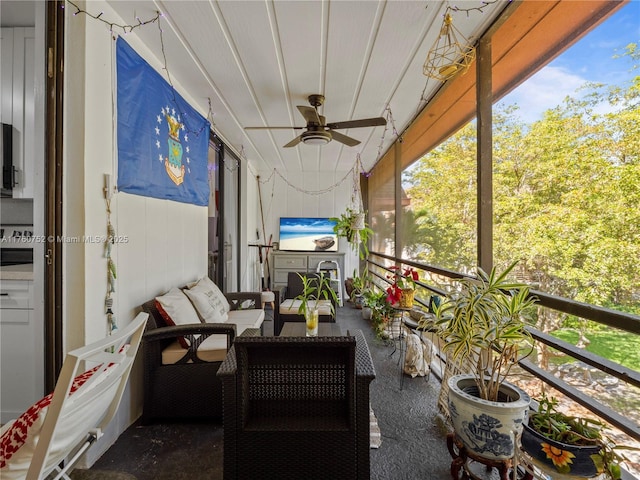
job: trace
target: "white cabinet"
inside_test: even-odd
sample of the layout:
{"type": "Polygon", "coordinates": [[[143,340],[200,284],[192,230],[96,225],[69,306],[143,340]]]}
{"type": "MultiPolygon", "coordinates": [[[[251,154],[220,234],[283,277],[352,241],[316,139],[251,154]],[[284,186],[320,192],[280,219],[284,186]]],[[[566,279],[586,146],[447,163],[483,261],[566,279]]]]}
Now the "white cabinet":
{"type": "MultiPolygon", "coordinates": [[[[273,289],[278,290],[287,285],[288,272],[316,272],[319,264],[323,261],[336,261],[343,276],[345,254],[340,252],[330,253],[315,253],[280,251],[273,251],[273,289]]],[[[340,297],[344,299],[343,282],[341,278],[339,284],[340,297]]]]}
{"type": "Polygon", "coordinates": [[[33,282],[24,280],[0,280],[0,423],[4,423],[17,417],[42,396],[43,386],[43,377],[42,328],[36,320],[33,313],[34,301],[33,282]]]}
{"type": "Polygon", "coordinates": [[[13,160],[16,171],[16,184],[13,189],[13,198],[33,198],[34,194],[35,130],[35,29],[31,27],[0,28],[0,121],[13,126],[13,160]]]}

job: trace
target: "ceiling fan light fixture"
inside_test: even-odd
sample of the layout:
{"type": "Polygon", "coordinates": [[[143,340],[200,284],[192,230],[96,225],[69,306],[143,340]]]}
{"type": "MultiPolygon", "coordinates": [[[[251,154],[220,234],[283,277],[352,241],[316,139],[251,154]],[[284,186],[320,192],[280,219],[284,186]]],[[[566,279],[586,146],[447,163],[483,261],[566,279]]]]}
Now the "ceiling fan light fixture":
{"type": "Polygon", "coordinates": [[[332,137],[330,132],[324,131],[308,131],[301,134],[303,144],[312,145],[325,145],[331,141],[332,137]]]}

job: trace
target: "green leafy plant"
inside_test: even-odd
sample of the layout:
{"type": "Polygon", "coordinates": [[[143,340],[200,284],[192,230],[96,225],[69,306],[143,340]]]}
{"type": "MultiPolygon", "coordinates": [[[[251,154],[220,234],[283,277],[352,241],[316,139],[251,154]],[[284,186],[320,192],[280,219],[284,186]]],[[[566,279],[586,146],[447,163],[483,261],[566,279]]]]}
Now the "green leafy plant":
{"type": "Polygon", "coordinates": [[[360,258],[365,259],[369,253],[367,243],[369,238],[373,233],[366,222],[363,229],[354,229],[353,224],[354,218],[361,213],[348,207],[345,212],[340,215],[340,217],[333,217],[329,219],[335,223],[333,230],[338,237],[346,238],[354,251],[359,253],[360,258]]]}
{"type": "Polygon", "coordinates": [[[514,263],[500,274],[494,267],[489,274],[478,268],[476,278],[465,278],[460,281],[460,290],[448,298],[435,308],[436,325],[444,342],[444,350],[455,361],[470,368],[482,399],[493,401],[497,401],[499,389],[506,379],[512,367],[521,359],[529,355],[533,349],[533,340],[526,328],[526,319],[534,310],[535,298],[530,296],[529,289],[526,285],[509,281],[506,277],[517,263],[514,263]]]}
{"type": "Polygon", "coordinates": [[[298,309],[298,314],[306,315],[311,302],[315,303],[320,300],[331,300],[330,305],[331,316],[335,316],[335,311],[334,304],[338,302],[337,295],[330,283],[330,277],[320,273],[309,276],[297,273],[301,279],[303,286],[303,292],[294,298],[301,301],[300,305],[298,309]]]}
{"type": "Polygon", "coordinates": [[[617,480],[621,478],[621,468],[619,464],[627,460],[618,450],[639,450],[634,448],[625,446],[618,446],[607,436],[603,432],[605,424],[599,421],[587,418],[568,415],[558,411],[558,401],[554,398],[549,398],[544,394],[538,401],[538,410],[529,414],[529,426],[544,437],[567,445],[580,446],[595,446],[600,448],[600,453],[590,455],[598,472],[607,474],[609,478],[617,480]]]}
{"type": "Polygon", "coordinates": [[[361,295],[366,291],[369,279],[368,271],[369,270],[365,268],[362,273],[363,274],[358,275],[357,271],[358,270],[354,269],[353,276],[353,288],[352,295],[361,295]]]}
{"type": "Polygon", "coordinates": [[[364,293],[364,305],[372,309],[371,323],[376,335],[380,338],[384,336],[384,329],[389,319],[393,314],[393,309],[390,304],[386,301],[386,292],[372,288],[369,288],[364,293]]]}

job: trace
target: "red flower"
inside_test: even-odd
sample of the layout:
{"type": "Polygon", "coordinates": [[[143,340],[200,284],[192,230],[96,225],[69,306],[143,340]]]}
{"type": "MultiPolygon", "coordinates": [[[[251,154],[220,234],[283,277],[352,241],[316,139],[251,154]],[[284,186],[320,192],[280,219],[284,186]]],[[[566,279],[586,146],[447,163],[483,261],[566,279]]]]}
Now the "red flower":
{"type": "Polygon", "coordinates": [[[396,285],[390,285],[392,286],[388,287],[386,291],[387,293],[386,301],[390,304],[395,304],[399,302],[402,293],[402,289],[401,289],[396,285]]]}
{"type": "Polygon", "coordinates": [[[386,301],[391,304],[395,304],[399,302],[402,290],[411,290],[415,289],[416,283],[419,279],[419,273],[411,267],[409,267],[402,269],[396,265],[389,267],[392,272],[385,277],[393,282],[386,290],[387,294],[386,301]]]}

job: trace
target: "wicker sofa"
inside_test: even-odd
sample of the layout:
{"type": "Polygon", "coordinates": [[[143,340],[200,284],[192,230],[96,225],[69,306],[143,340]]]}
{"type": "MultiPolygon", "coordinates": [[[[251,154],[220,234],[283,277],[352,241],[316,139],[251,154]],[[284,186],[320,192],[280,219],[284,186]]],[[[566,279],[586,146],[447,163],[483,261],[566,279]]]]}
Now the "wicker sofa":
{"type": "Polygon", "coordinates": [[[221,383],[216,374],[229,349],[238,335],[260,335],[265,312],[261,309],[261,297],[259,292],[224,293],[231,307],[226,323],[200,323],[170,326],[159,310],[155,298],[145,302],[141,307],[149,316],[143,340],[144,380],[144,398],[142,422],[146,424],[155,419],[193,419],[222,420],[222,396],[221,383]],[[179,340],[189,340],[187,349],[179,340]]]}
{"type": "Polygon", "coordinates": [[[369,384],[376,376],[368,346],[362,332],[358,331],[354,336],[326,337],[238,337],[217,374],[223,380],[224,408],[224,479],[272,478],[283,479],[370,479],[369,384]]]}

